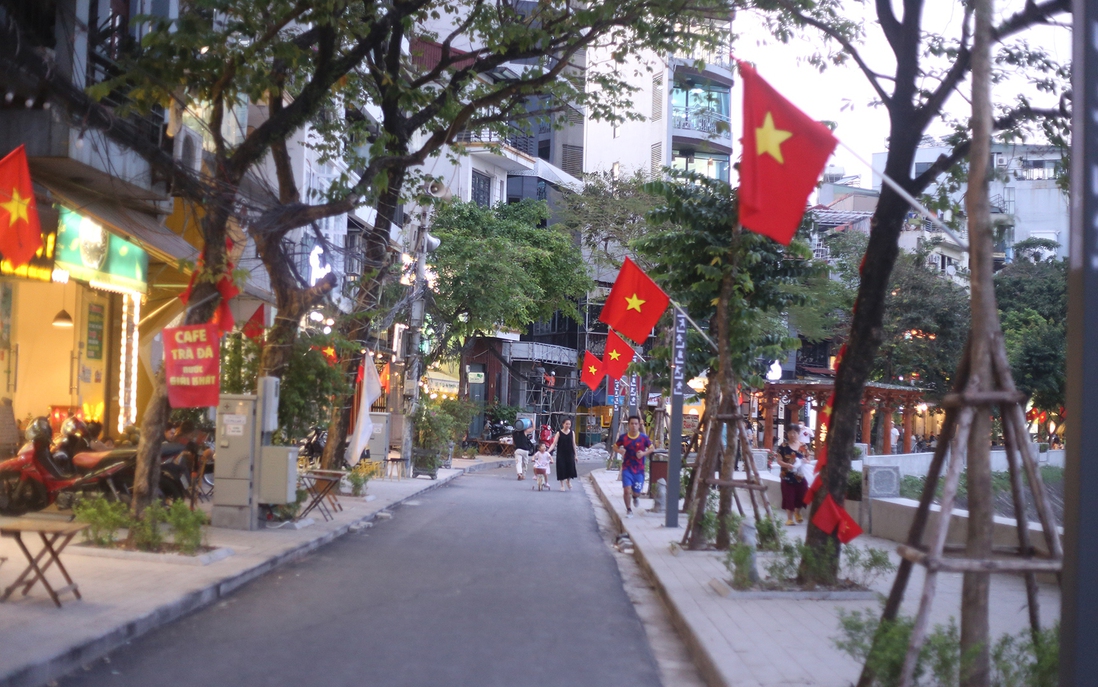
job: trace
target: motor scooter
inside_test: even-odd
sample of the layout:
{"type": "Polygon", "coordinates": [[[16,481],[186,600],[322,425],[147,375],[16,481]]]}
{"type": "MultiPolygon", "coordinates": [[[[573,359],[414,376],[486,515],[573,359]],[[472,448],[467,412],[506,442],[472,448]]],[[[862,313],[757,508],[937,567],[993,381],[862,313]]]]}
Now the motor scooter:
{"type": "MultiPolygon", "coordinates": [[[[61,508],[70,508],[77,495],[96,493],[115,500],[127,501],[131,493],[136,463],[137,448],[121,448],[104,451],[89,451],[84,437],[67,435],[54,444],[47,435],[35,438],[22,446],[15,457],[0,462],[0,515],[17,515],[42,509],[56,502],[61,508]]],[[[162,468],[159,486],[162,495],[172,498],[182,498],[184,491],[178,476],[166,465],[162,468]]]]}

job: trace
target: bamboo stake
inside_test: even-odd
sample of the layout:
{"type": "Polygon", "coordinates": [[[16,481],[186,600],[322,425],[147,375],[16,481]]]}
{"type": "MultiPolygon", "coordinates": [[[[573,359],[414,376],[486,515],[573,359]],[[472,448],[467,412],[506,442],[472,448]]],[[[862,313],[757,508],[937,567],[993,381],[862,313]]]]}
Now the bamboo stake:
{"type": "MultiPolygon", "coordinates": [[[[1019,540],[1019,554],[1029,559],[1031,548],[1021,477],[1021,470],[1018,447],[1019,439],[1011,423],[1003,421],[1006,454],[1019,540]]],[[[1040,619],[1038,590],[1035,572],[1027,571],[1025,577],[1029,616],[1033,640],[1039,642],[1040,619]]],[[[1000,406],[1000,416],[1005,419],[1009,411],[1009,405],[1000,406]]]]}

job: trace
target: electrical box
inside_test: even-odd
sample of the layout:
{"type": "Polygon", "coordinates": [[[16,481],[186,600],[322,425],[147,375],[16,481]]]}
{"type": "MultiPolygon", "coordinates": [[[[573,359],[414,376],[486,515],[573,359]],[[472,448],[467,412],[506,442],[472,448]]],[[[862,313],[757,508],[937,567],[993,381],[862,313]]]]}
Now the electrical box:
{"type": "Polygon", "coordinates": [[[262,446],[261,451],[261,460],[259,497],[260,503],[273,505],[293,503],[296,499],[297,469],[299,446],[262,446]]]}
{"type": "Polygon", "coordinates": [[[278,414],[280,391],[280,379],[275,377],[263,377],[258,379],[258,387],[261,397],[260,407],[262,414],[262,426],[260,431],[264,433],[273,432],[278,429],[278,414]]]}
{"type": "Polygon", "coordinates": [[[390,413],[370,412],[370,418],[373,426],[371,435],[368,440],[368,448],[372,461],[383,461],[387,459],[389,451],[391,435],[390,418],[390,413]]]}
{"type": "Polygon", "coordinates": [[[216,456],[214,468],[215,488],[211,521],[212,526],[234,529],[256,529],[258,522],[258,504],[254,496],[256,473],[255,459],[259,436],[256,413],[257,397],[253,395],[221,394],[218,406],[216,430],[216,456]]]}

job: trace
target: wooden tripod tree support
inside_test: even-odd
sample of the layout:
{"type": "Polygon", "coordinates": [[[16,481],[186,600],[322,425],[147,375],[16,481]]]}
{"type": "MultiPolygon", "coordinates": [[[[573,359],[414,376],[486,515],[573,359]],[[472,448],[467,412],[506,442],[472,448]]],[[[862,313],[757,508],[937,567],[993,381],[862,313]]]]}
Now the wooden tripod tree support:
{"type": "MultiPolygon", "coordinates": [[[[1030,625],[1036,642],[1041,628],[1036,572],[1061,572],[1063,556],[1061,542],[1028,435],[1024,414],[1025,396],[1016,390],[1007,358],[994,295],[992,245],[987,182],[991,140],[990,59],[992,0],[974,0],[975,24],[972,51],[972,138],[967,201],[970,235],[972,325],[967,346],[956,376],[955,391],[943,400],[947,409],[942,438],[929,468],[924,490],[906,543],[897,549],[902,559],[870,655],[875,649],[888,623],[896,620],[913,565],[922,565],[927,573],[900,678],[901,687],[911,686],[926,634],[939,572],[964,573],[961,616],[962,687],[986,687],[990,678],[988,605],[991,573],[1022,573],[1025,577],[1030,625]],[[998,408],[1002,421],[1018,539],[1011,556],[992,546],[993,522],[990,459],[991,409],[998,408]],[[966,542],[961,556],[953,556],[958,547],[947,547],[946,541],[962,468],[967,468],[969,511],[966,542]],[[1033,496],[1048,553],[1047,558],[1037,558],[1030,541],[1023,489],[1023,470],[1033,496]],[[941,499],[939,517],[928,543],[923,542],[931,505],[947,454],[949,459],[941,499]]],[[[870,687],[875,677],[867,665],[860,676],[859,687],[870,687]]]]}

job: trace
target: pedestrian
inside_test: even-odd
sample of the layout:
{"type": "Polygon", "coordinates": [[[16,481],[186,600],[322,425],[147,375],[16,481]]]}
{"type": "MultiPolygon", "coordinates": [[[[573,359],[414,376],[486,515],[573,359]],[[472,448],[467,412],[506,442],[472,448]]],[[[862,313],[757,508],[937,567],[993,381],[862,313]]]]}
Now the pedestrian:
{"type": "Polygon", "coordinates": [[[627,433],[621,435],[615,443],[615,452],[622,456],[621,475],[623,486],[623,494],[627,510],[626,517],[630,519],[633,515],[633,507],[639,504],[639,496],[642,490],[644,482],[645,457],[651,454],[654,450],[654,446],[647,435],[641,432],[641,425],[640,416],[633,415],[629,417],[627,433]]]}
{"type": "Polygon", "coordinates": [[[529,426],[517,429],[513,432],[512,437],[514,446],[515,466],[517,474],[517,479],[521,481],[525,479],[525,472],[530,453],[534,450],[534,445],[532,440],[533,432],[532,422],[529,426]]]}
{"type": "Polygon", "coordinates": [[[901,438],[900,430],[894,425],[890,428],[891,449],[891,453],[896,454],[900,452],[900,436],[901,438]]]}
{"type": "Polygon", "coordinates": [[[536,480],[536,484],[538,491],[542,491],[543,485],[546,490],[550,490],[548,478],[553,456],[547,451],[547,445],[543,442],[539,442],[537,446],[537,450],[532,457],[533,469],[536,480]]]}
{"type": "Polygon", "coordinates": [[[795,516],[797,524],[803,522],[801,511],[804,507],[804,498],[807,491],[807,482],[801,473],[800,469],[805,460],[805,447],[801,440],[801,427],[796,424],[790,424],[786,430],[786,441],[781,444],[777,450],[778,455],[777,462],[781,468],[781,478],[782,507],[787,513],[787,526],[793,525],[795,516]]]}
{"type": "Polygon", "coordinates": [[[560,429],[553,437],[549,451],[556,449],[556,474],[562,490],[571,490],[571,480],[578,478],[575,445],[575,436],[572,430],[572,419],[564,419],[560,429]]]}

